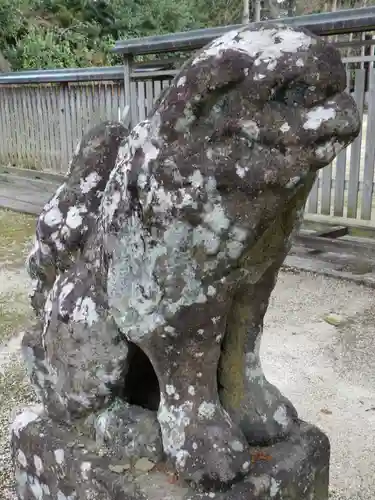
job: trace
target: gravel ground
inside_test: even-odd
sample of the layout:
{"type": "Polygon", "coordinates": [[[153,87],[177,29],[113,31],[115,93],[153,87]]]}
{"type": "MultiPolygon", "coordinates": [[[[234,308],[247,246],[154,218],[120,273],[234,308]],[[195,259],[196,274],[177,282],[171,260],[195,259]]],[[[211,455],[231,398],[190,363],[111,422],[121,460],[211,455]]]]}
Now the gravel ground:
{"type": "Polygon", "coordinates": [[[262,349],[262,355],[265,372],[271,382],[275,383],[294,403],[302,418],[316,424],[328,434],[331,442],[331,480],[332,500],[370,500],[375,498],[375,382],[374,358],[375,312],[375,291],[351,283],[305,273],[282,273],[272,298],[266,321],[262,349]],[[325,321],[326,316],[333,313],[341,317],[340,324],[334,327],[325,321]]]}
{"type": "MultiPolygon", "coordinates": [[[[275,383],[295,404],[302,418],[318,425],[329,435],[332,447],[331,474],[331,500],[371,500],[375,497],[375,372],[373,368],[375,323],[375,298],[374,291],[351,283],[305,273],[282,272],[272,298],[266,321],[262,352],[265,371],[271,382],[275,383]],[[327,315],[332,313],[339,316],[338,326],[333,326],[325,321],[327,315]]],[[[0,212],[0,230],[5,218],[10,227],[17,228],[0,247],[0,500],[15,500],[12,490],[12,475],[8,443],[9,436],[8,425],[14,414],[22,405],[33,402],[34,396],[25,379],[25,373],[19,357],[19,347],[23,329],[33,316],[27,304],[28,279],[21,265],[30,242],[33,224],[32,218],[0,212]]]]}
{"type": "Polygon", "coordinates": [[[20,361],[19,354],[19,347],[22,336],[22,330],[32,318],[32,313],[28,304],[28,279],[23,264],[26,255],[31,243],[31,238],[34,231],[34,218],[20,214],[0,210],[0,232],[1,236],[0,245],[0,500],[11,500],[15,498],[12,492],[12,473],[10,465],[9,446],[9,422],[12,413],[23,405],[33,401],[34,395],[26,381],[24,368],[20,361]]]}

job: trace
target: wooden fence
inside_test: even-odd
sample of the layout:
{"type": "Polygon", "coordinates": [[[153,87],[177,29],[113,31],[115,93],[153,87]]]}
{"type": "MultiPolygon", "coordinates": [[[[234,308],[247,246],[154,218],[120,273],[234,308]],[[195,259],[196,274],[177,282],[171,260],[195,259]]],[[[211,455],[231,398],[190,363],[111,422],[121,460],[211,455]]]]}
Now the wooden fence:
{"type": "Polygon", "coordinates": [[[77,142],[88,128],[95,124],[108,119],[118,119],[119,109],[123,109],[125,105],[124,87],[121,81],[108,82],[78,83],[60,84],[20,85],[0,86],[0,104],[1,108],[0,117],[0,164],[59,173],[64,173],[66,169],[77,142]]]}
{"type": "MultiPolygon", "coordinates": [[[[104,120],[118,118],[126,103],[130,104],[133,123],[145,118],[162,89],[169,86],[176,69],[169,69],[140,72],[131,69],[131,78],[125,79],[122,66],[111,78],[105,76],[105,71],[98,70],[95,79],[84,83],[78,73],[74,76],[74,70],[67,70],[70,74],[60,78],[57,71],[48,82],[25,83],[28,79],[26,74],[23,83],[8,83],[0,74],[0,165],[40,170],[47,172],[64,173],[78,141],[88,128],[104,120]]],[[[310,214],[318,214],[328,217],[347,218],[366,222],[375,228],[374,172],[375,158],[375,75],[373,49],[369,55],[364,52],[362,43],[359,53],[345,59],[348,77],[348,91],[354,96],[361,114],[363,125],[361,134],[351,146],[341,153],[333,164],[322,170],[309,198],[306,210],[310,214]]],[[[372,38],[367,43],[374,47],[372,38]]],[[[358,41],[350,44],[359,46],[358,41]]]]}
{"type": "Polygon", "coordinates": [[[318,180],[313,188],[308,201],[307,208],[307,213],[319,213],[326,216],[333,216],[367,220],[375,219],[374,179],[375,149],[375,69],[358,68],[348,72],[348,81],[350,76],[352,94],[356,102],[361,116],[362,124],[361,133],[351,146],[341,152],[333,163],[320,171],[318,180]],[[368,76],[368,89],[365,93],[365,82],[368,76]]]}

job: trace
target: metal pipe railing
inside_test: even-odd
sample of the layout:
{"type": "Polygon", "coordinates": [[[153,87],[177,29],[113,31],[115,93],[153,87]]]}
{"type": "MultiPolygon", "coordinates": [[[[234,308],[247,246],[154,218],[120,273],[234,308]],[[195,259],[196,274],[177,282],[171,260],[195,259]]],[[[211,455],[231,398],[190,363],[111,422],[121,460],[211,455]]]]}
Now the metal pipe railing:
{"type": "MultiPolygon", "coordinates": [[[[113,52],[122,54],[125,56],[132,56],[161,53],[172,52],[189,51],[199,49],[214,39],[231,30],[237,28],[242,25],[232,25],[219,27],[156,36],[152,36],[121,41],[116,42],[113,52]]],[[[347,33],[368,31],[375,30],[375,7],[367,7],[363,8],[353,9],[278,19],[274,21],[265,21],[256,24],[263,25],[275,22],[291,26],[296,26],[305,27],[317,35],[324,36],[347,33]]]]}
{"type": "MultiPolygon", "coordinates": [[[[123,66],[114,66],[110,67],[100,67],[78,68],[38,70],[34,70],[0,73],[0,85],[34,84],[47,83],[68,83],[81,82],[104,81],[114,81],[123,80],[124,76],[123,66]]],[[[172,69],[168,69],[168,62],[160,62],[156,61],[134,66],[133,72],[135,77],[141,77],[146,74],[153,74],[157,75],[163,72],[172,76],[176,72],[172,69]]]]}

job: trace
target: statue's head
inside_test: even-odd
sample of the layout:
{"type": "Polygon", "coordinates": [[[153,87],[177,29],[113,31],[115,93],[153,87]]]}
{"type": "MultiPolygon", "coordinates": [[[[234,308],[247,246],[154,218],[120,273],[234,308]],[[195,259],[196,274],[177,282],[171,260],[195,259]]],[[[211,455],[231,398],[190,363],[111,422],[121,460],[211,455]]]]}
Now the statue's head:
{"type": "Polygon", "coordinates": [[[270,222],[297,193],[305,200],[314,181],[317,170],[330,163],[341,149],[345,148],[359,132],[360,120],[354,100],[345,92],[346,73],[338,51],[331,45],[303,29],[270,24],[249,26],[229,32],[200,51],[186,63],[168,90],[159,100],[149,118],[134,129],[130,141],[133,146],[131,183],[136,181],[141,190],[154,193],[154,210],[160,201],[160,211],[165,213],[172,204],[193,219],[210,198],[214,204],[219,194],[229,219],[244,219],[254,229],[264,217],[270,222]]]}

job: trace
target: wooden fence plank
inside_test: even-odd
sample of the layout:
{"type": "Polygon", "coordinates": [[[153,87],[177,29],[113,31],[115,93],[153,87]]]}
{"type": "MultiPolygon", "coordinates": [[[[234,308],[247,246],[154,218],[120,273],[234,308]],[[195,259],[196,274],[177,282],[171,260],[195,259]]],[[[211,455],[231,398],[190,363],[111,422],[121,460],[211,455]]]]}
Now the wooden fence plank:
{"type": "MultiPolygon", "coordinates": [[[[346,169],[348,154],[347,147],[338,154],[336,161],[335,175],[334,198],[334,203],[333,212],[335,216],[344,216],[345,194],[345,189],[346,169]]],[[[350,91],[350,71],[346,71],[347,83],[347,87],[346,92],[349,93],[350,91]]]]}
{"type": "MultiPolygon", "coordinates": [[[[0,86],[0,136],[4,142],[6,135],[6,126],[5,122],[6,118],[5,107],[5,103],[4,88],[0,86]]],[[[5,144],[3,141],[1,151],[2,149],[2,160],[4,161],[5,158],[7,158],[9,144],[5,144]]]]}
{"type": "Polygon", "coordinates": [[[145,86],[143,81],[138,81],[137,84],[137,101],[138,113],[139,121],[143,121],[144,120],[146,116],[145,97],[145,86]]]}
{"type": "Polygon", "coordinates": [[[132,81],[131,81],[130,85],[131,93],[129,100],[130,100],[131,116],[131,121],[132,119],[131,126],[133,127],[140,122],[139,117],[139,116],[137,100],[138,100],[137,91],[137,87],[136,82],[132,81]]]}
{"type": "Polygon", "coordinates": [[[369,78],[368,106],[367,121],[366,144],[362,191],[361,218],[365,220],[371,220],[372,213],[374,189],[373,190],[374,176],[375,154],[375,72],[374,68],[371,68],[369,78]]]}
{"type": "MultiPolygon", "coordinates": [[[[349,181],[348,196],[347,209],[347,218],[357,218],[359,184],[361,161],[362,135],[362,130],[360,134],[351,146],[350,168],[349,181]]],[[[363,119],[365,88],[365,70],[361,69],[357,69],[355,72],[355,79],[354,98],[357,104],[361,119],[363,119]]]]}
{"type": "MultiPolygon", "coordinates": [[[[38,163],[39,152],[37,143],[38,141],[37,114],[38,116],[36,97],[36,93],[32,87],[28,87],[28,98],[30,107],[29,108],[30,113],[29,117],[31,125],[30,132],[30,146],[31,152],[30,159],[28,167],[33,166],[39,168],[39,161],[38,163]]],[[[16,142],[14,147],[17,147],[16,142]]]]}
{"type": "Polygon", "coordinates": [[[128,105],[130,109],[130,104],[127,104],[125,96],[124,87],[121,85],[117,85],[118,92],[119,96],[119,100],[121,113],[122,114],[126,106],[128,105]]]}
{"type": "Polygon", "coordinates": [[[25,163],[26,159],[26,153],[27,149],[25,129],[26,127],[26,123],[23,114],[23,107],[21,89],[15,87],[14,91],[16,103],[14,111],[15,113],[15,119],[19,128],[19,133],[18,152],[19,164],[25,163]]]}
{"type": "Polygon", "coordinates": [[[162,81],[162,88],[163,90],[169,87],[170,85],[169,79],[165,79],[163,80],[162,81]]]}
{"type": "MultiPolygon", "coordinates": [[[[55,123],[58,118],[56,115],[56,111],[53,107],[53,98],[54,90],[52,86],[47,86],[46,91],[46,103],[47,113],[49,124],[49,130],[50,142],[49,146],[50,150],[50,167],[53,171],[58,172],[59,170],[59,151],[56,145],[56,128],[55,123]]],[[[49,166],[43,165],[44,169],[48,169],[49,166]]]]}
{"type": "Polygon", "coordinates": [[[72,87],[69,87],[69,102],[71,121],[70,125],[71,131],[70,157],[71,158],[81,137],[77,130],[77,96],[78,92],[72,91],[72,87]]]}
{"type": "Polygon", "coordinates": [[[155,80],[154,83],[154,104],[160,94],[162,89],[161,82],[160,80],[155,80]]]}
{"type": "Polygon", "coordinates": [[[152,110],[154,98],[153,89],[153,83],[151,79],[147,79],[149,80],[146,80],[146,109],[147,117],[152,110]]]}
{"type": "Polygon", "coordinates": [[[307,208],[306,208],[309,213],[318,213],[318,201],[319,195],[318,197],[319,191],[319,171],[315,182],[311,190],[307,203],[307,208]]]}
{"type": "Polygon", "coordinates": [[[321,178],[321,208],[320,212],[324,215],[330,215],[331,211],[332,175],[332,163],[325,167],[322,171],[321,178]]]}
{"type": "Polygon", "coordinates": [[[18,109],[15,89],[12,87],[10,94],[10,101],[11,111],[13,118],[14,124],[12,132],[12,135],[15,146],[14,157],[15,155],[15,162],[19,163],[21,161],[20,148],[20,138],[22,141],[22,131],[23,125],[18,114],[18,109]]]}
{"type": "Polygon", "coordinates": [[[59,89],[59,93],[58,97],[60,106],[59,112],[60,128],[60,139],[61,143],[60,146],[61,154],[61,158],[60,171],[66,171],[69,163],[69,159],[68,157],[66,143],[67,145],[67,133],[65,123],[65,111],[66,113],[65,107],[64,84],[59,89]]]}
{"type": "MultiPolygon", "coordinates": [[[[346,166],[348,155],[348,151],[345,147],[338,155],[336,160],[335,181],[335,187],[333,207],[333,215],[342,217],[344,215],[345,195],[345,186],[346,166]]],[[[346,74],[346,92],[349,93],[350,91],[350,71],[347,71],[346,74]]]]}
{"type": "Polygon", "coordinates": [[[37,147],[39,154],[38,161],[36,166],[38,170],[42,169],[40,165],[45,163],[46,155],[48,149],[48,145],[45,138],[46,134],[46,125],[44,119],[43,109],[42,104],[42,87],[39,87],[36,93],[36,102],[38,113],[37,118],[37,122],[38,126],[37,131],[38,138],[37,147]]]}
{"type": "Polygon", "coordinates": [[[40,88],[41,94],[41,108],[43,124],[42,124],[44,132],[44,152],[42,161],[42,165],[47,165],[49,170],[53,169],[52,168],[51,159],[52,155],[51,146],[51,137],[50,130],[51,126],[50,121],[50,117],[48,116],[47,105],[47,87],[44,86],[40,88]]]}

